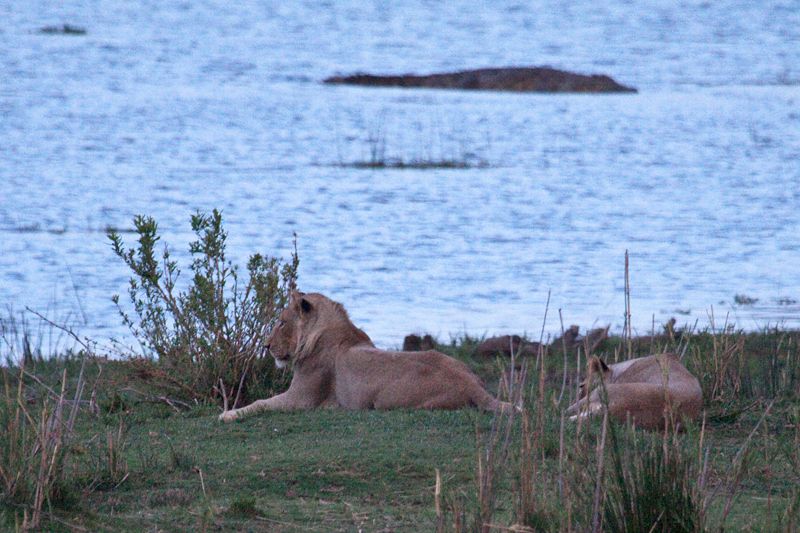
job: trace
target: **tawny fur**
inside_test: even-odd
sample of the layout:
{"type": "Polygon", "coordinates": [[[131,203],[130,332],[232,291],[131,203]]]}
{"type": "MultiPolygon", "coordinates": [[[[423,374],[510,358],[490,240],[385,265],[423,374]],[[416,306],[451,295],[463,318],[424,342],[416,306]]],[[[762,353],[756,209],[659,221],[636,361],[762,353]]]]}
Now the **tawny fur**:
{"type": "Polygon", "coordinates": [[[267,339],[267,345],[278,366],[293,365],[293,378],[288,391],[268,399],[258,400],[243,408],[226,411],[219,416],[221,420],[228,421],[264,410],[279,409],[306,409],[324,406],[354,410],[371,409],[455,409],[474,406],[487,410],[507,409],[511,405],[499,401],[485,391],[480,381],[464,363],[434,350],[419,352],[391,352],[377,349],[366,334],[352,323],[343,307],[322,295],[294,292],[267,339]]]}
{"type": "Polygon", "coordinates": [[[665,353],[631,360],[611,365],[607,365],[598,358],[593,358],[587,363],[588,373],[582,398],[567,409],[573,419],[588,417],[601,411],[606,399],[610,417],[624,424],[629,418],[636,427],[648,430],[663,429],[668,422],[671,427],[681,428],[687,420],[697,421],[702,407],[702,391],[698,380],[685,368],[674,354],[665,353]]]}

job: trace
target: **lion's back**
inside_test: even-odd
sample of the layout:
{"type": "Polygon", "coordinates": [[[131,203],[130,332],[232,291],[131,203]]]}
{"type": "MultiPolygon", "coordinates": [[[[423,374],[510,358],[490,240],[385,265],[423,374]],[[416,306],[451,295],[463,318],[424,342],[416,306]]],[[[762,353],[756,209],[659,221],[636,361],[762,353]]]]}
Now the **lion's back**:
{"type": "Polygon", "coordinates": [[[667,384],[673,383],[675,384],[697,382],[697,380],[673,354],[667,353],[663,354],[644,357],[636,360],[621,372],[614,375],[613,383],[638,383],[667,384]]]}
{"type": "Polygon", "coordinates": [[[376,348],[374,346],[361,344],[343,347],[338,357],[348,361],[347,368],[356,371],[367,371],[410,381],[416,379],[428,379],[435,376],[450,377],[468,377],[477,379],[470,369],[463,362],[435,350],[420,352],[387,351],[376,348]]]}
{"type": "Polygon", "coordinates": [[[474,405],[482,406],[490,401],[479,380],[464,363],[432,349],[424,352],[400,352],[386,351],[363,345],[346,348],[337,356],[336,371],[336,388],[342,404],[350,408],[441,408],[450,409],[474,405]]]}
{"type": "Polygon", "coordinates": [[[667,353],[641,358],[624,370],[619,376],[615,376],[614,383],[621,384],[639,384],[644,383],[666,387],[670,394],[677,400],[682,402],[685,409],[691,412],[693,419],[698,415],[702,404],[702,390],[698,380],[680,361],[674,354],[667,353]]]}

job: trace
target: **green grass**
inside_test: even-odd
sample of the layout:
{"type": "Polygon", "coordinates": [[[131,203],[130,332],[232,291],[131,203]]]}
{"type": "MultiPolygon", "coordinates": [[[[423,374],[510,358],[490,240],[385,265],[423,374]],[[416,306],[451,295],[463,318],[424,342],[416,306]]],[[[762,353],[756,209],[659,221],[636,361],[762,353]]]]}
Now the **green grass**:
{"type": "MultiPolygon", "coordinates": [[[[478,531],[478,468],[487,468],[487,442],[502,443],[504,423],[493,433],[493,415],[472,410],[441,412],[321,410],[265,413],[226,425],[217,421],[217,405],[166,403],[159,379],[139,363],[96,359],[85,367],[86,392],[73,437],[68,439],[62,474],[44,511],[45,531],[324,531],[376,531],[413,532],[437,530],[436,471],[441,474],[442,531],[478,531]]],[[[724,346],[737,346],[718,398],[705,400],[709,412],[721,415],[707,421],[704,433],[697,426],[667,441],[687,462],[694,487],[708,449],[704,498],[720,487],[706,514],[707,531],[714,531],[722,521],[727,502],[733,501],[725,521],[725,531],[790,531],[790,519],[798,527],[800,393],[797,374],[798,332],[765,332],[726,339],[706,333],[693,338],[686,356],[706,389],[715,383],[708,358],[725,356],[724,346]],[[768,398],[779,398],[738,460],[734,460],[765,411],[768,398]],[[795,516],[783,516],[793,500],[795,516]]],[[[571,423],[564,427],[564,456],[559,455],[560,407],[554,406],[562,384],[563,353],[553,348],[546,357],[543,404],[538,402],[538,375],[531,371],[526,414],[533,426],[525,431],[519,416],[512,422],[507,458],[501,466],[491,524],[507,528],[517,522],[521,483],[535,488],[527,517],[530,525],[544,525],[543,531],[590,531],[601,422],[580,430],[571,423]],[[533,424],[542,408],[542,426],[533,424]],[[559,462],[564,485],[559,485],[559,462]],[[525,456],[524,442],[532,444],[525,456]]],[[[76,384],[81,354],[44,360],[35,357],[25,368],[56,391],[66,370],[68,392],[76,384]]],[[[466,360],[495,392],[506,361],[477,361],[471,358],[475,342],[464,339],[439,348],[466,360]]],[[[23,509],[0,495],[0,531],[13,531],[23,509]]],[[[620,449],[623,454],[661,444],[664,436],[635,432],[620,449]]],[[[23,397],[34,406],[48,394],[32,377],[24,378],[23,397]]],[[[643,351],[655,343],[678,345],[678,339],[634,339],[643,351]]],[[[602,349],[611,355],[623,344],[613,338],[602,349]]],[[[574,354],[568,354],[570,373],[575,367],[574,354]]],[[[606,455],[605,472],[611,468],[611,455],[606,455]]]]}
{"type": "MultiPolygon", "coordinates": [[[[490,416],[473,412],[346,412],[342,411],[276,412],[228,425],[218,423],[214,409],[201,408],[189,413],[167,416],[157,409],[152,415],[133,414],[124,454],[130,475],[116,486],[106,485],[88,492],[80,503],[81,525],[94,529],[141,531],[160,530],[179,531],[202,527],[207,507],[212,513],[206,525],[216,531],[289,531],[306,528],[325,531],[353,531],[354,525],[369,524],[369,529],[431,530],[434,511],[432,493],[436,467],[448,473],[448,483],[467,487],[471,482],[475,453],[475,430],[489,425],[490,416]]],[[[115,428],[111,419],[106,427],[97,422],[84,426],[83,445],[88,450],[96,433],[115,428]]],[[[93,474],[94,458],[87,452],[77,473],[87,483],[93,474]]]]}

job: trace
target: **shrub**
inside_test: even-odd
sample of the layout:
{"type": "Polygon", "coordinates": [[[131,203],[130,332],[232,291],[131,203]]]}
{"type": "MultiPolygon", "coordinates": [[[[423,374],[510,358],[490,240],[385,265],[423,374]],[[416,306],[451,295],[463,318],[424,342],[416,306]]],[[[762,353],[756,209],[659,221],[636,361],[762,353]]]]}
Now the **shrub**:
{"type": "Polygon", "coordinates": [[[210,216],[199,212],[191,217],[191,226],[198,239],[190,244],[192,278],[184,292],[178,289],[179,269],[176,261],[172,260],[168,246],[164,245],[161,263],[157,257],[158,226],[152,217],[136,216],[133,222],[139,238],[137,247],[126,249],[120,236],[114,231],[109,233],[114,252],[133,272],[128,290],[138,320],[134,321],[119,305],[119,296],[113,297],[123,319],[149,356],[157,356],[157,365],[171,384],[189,398],[212,399],[227,393],[236,403],[247,402],[259,382],[273,383],[276,376],[271,358],[259,358],[263,351],[263,340],[295,287],[299,262],[296,247],[290,262],[284,264],[278,259],[258,254],[251,256],[247,264],[247,282],[240,280],[238,268],[227,259],[225,254],[227,234],[222,228],[222,215],[215,209],[210,216]]]}

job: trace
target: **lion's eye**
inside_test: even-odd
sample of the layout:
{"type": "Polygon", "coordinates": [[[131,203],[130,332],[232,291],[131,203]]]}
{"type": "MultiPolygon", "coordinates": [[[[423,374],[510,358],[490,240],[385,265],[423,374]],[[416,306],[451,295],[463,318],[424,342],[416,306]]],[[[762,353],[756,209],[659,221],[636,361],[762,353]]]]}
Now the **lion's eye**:
{"type": "Polygon", "coordinates": [[[279,327],[284,327],[285,325],[285,321],[283,320],[279,320],[279,327]]]}

